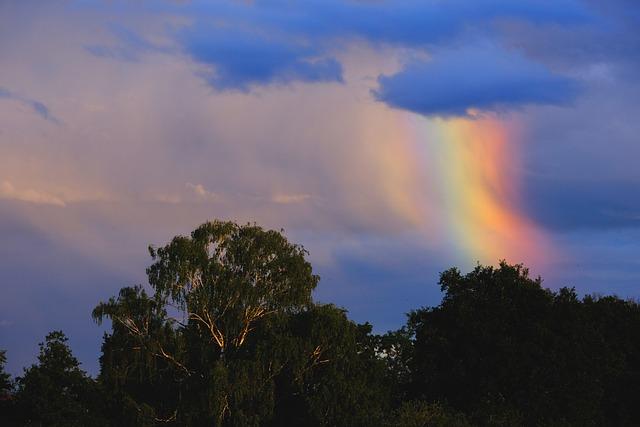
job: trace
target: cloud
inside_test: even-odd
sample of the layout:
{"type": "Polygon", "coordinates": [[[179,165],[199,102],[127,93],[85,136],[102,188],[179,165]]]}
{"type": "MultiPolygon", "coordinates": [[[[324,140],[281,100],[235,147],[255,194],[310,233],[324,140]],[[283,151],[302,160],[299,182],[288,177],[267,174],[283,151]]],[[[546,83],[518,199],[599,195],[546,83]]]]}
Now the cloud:
{"type": "Polygon", "coordinates": [[[277,193],[271,196],[262,196],[249,193],[243,194],[239,193],[229,194],[222,194],[210,191],[204,185],[200,184],[187,183],[188,194],[181,196],[177,194],[159,194],[154,196],[151,200],[155,202],[171,204],[179,204],[185,202],[198,202],[223,201],[235,204],[236,206],[243,205],[249,205],[253,206],[273,203],[281,205],[287,205],[303,203],[313,198],[310,194],[298,193],[277,193]]]}
{"type": "Polygon", "coordinates": [[[602,230],[640,228],[640,199],[628,196],[637,192],[638,182],[631,181],[591,180],[572,180],[565,177],[561,179],[540,178],[532,179],[527,183],[526,194],[530,214],[543,225],[550,229],[561,232],[580,230],[602,230]]]}
{"type": "Polygon", "coordinates": [[[151,196],[151,201],[160,203],[173,204],[179,204],[182,202],[182,198],[180,196],[173,194],[159,194],[152,197],[151,196]]]}
{"type": "Polygon", "coordinates": [[[301,203],[307,200],[311,199],[312,196],[308,194],[277,194],[272,197],[272,201],[279,204],[290,204],[301,203]]]}
{"type": "Polygon", "coordinates": [[[226,3],[194,2],[187,8],[182,9],[183,13],[192,13],[198,18],[209,18],[247,28],[260,28],[268,33],[284,33],[295,38],[303,37],[309,40],[333,40],[337,38],[356,37],[375,43],[390,43],[414,46],[422,46],[447,40],[473,27],[489,28],[496,19],[519,19],[539,24],[552,23],[569,24],[586,21],[590,15],[580,1],[573,0],[477,0],[472,2],[464,0],[440,1],[436,0],[359,1],[337,0],[310,0],[303,3],[297,3],[286,0],[275,0],[267,2],[244,2],[226,3]]]}
{"type": "MultiPolygon", "coordinates": [[[[179,28],[168,24],[169,31],[189,58],[208,69],[200,73],[210,85],[219,90],[234,90],[249,91],[253,86],[299,82],[342,82],[342,66],[332,54],[348,40],[362,40],[373,45],[390,44],[395,46],[423,49],[450,43],[468,33],[491,33],[496,20],[519,20],[537,24],[574,24],[584,22],[590,16],[578,0],[521,0],[517,2],[506,0],[447,1],[425,0],[375,1],[313,0],[298,4],[283,0],[265,2],[191,2],[187,4],[161,7],[158,11],[165,13],[169,10],[193,23],[179,28]]],[[[99,45],[86,46],[92,55],[136,61],[139,54],[146,51],[172,52],[158,47],[133,31],[112,26],[111,30],[120,40],[118,47],[99,45]]]]}
{"type": "Polygon", "coordinates": [[[44,104],[42,102],[25,97],[14,93],[0,86],[0,99],[8,99],[17,101],[30,108],[38,115],[44,119],[52,122],[58,124],[59,122],[50,112],[49,108],[44,104]]]}
{"type": "Polygon", "coordinates": [[[310,46],[258,34],[223,28],[211,29],[200,26],[187,32],[183,37],[185,49],[194,60],[213,68],[203,74],[208,82],[217,89],[235,89],[247,91],[251,85],[259,84],[286,83],[293,81],[314,82],[342,82],[342,66],[336,59],[323,57],[318,51],[310,46]]]}
{"type": "Polygon", "coordinates": [[[198,199],[211,201],[212,200],[218,200],[219,196],[215,193],[208,190],[201,184],[197,184],[187,183],[186,186],[189,189],[196,195],[198,199]]]}
{"type": "Polygon", "coordinates": [[[85,50],[91,54],[98,57],[116,59],[129,62],[134,62],[140,60],[141,55],[147,53],[170,53],[174,51],[172,47],[155,43],[147,39],[136,32],[122,25],[113,23],[108,26],[109,32],[116,38],[116,43],[112,45],[99,44],[85,45],[85,50]]]}
{"type": "Polygon", "coordinates": [[[475,46],[451,51],[437,52],[432,59],[424,60],[416,60],[408,64],[404,69],[393,75],[383,75],[378,78],[379,88],[372,92],[376,99],[392,107],[410,111],[427,116],[469,116],[469,110],[492,111],[499,111],[531,104],[543,104],[560,105],[568,103],[577,95],[578,86],[569,78],[554,74],[540,64],[532,62],[515,52],[504,51],[492,46],[475,46]]]}
{"type": "Polygon", "coordinates": [[[0,183],[0,199],[15,200],[31,203],[58,206],[62,207],[66,205],[65,201],[58,197],[47,193],[31,189],[18,189],[10,182],[5,180],[0,183]]]}

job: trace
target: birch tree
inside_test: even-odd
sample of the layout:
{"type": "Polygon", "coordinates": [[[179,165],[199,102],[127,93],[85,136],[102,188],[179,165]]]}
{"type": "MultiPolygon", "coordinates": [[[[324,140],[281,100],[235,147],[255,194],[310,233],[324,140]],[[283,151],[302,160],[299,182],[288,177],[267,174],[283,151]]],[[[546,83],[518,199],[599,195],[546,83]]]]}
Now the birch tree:
{"type": "Polygon", "coordinates": [[[281,232],[263,229],[255,225],[216,221],[203,224],[188,236],[175,236],[165,247],[149,248],[153,263],[147,270],[149,284],[153,291],[147,294],[142,287],[123,288],[118,296],[98,305],[92,313],[98,323],[106,317],[112,321],[113,333],[104,338],[101,378],[115,389],[124,388],[132,396],[135,413],[144,414],[151,407],[151,422],[181,422],[193,414],[200,419],[215,419],[214,425],[224,425],[233,410],[236,418],[242,414],[236,409],[246,401],[254,401],[279,372],[283,365],[260,359],[254,363],[256,371],[264,370],[263,380],[244,371],[249,365],[246,354],[240,355],[258,326],[276,318],[300,314],[313,306],[311,293],[319,281],[305,257],[307,253],[301,246],[290,243],[281,232]],[[191,401],[180,397],[196,390],[197,399],[191,401]],[[153,384],[152,391],[143,384],[153,384]],[[241,378],[251,379],[250,384],[241,378]]]}
{"type": "Polygon", "coordinates": [[[224,354],[230,349],[236,349],[242,346],[258,321],[276,313],[291,313],[299,311],[312,304],[311,292],[317,284],[318,276],[312,274],[312,268],[305,258],[306,252],[301,246],[289,243],[280,232],[264,229],[255,225],[239,225],[232,222],[213,221],[203,224],[192,233],[190,237],[177,236],[167,245],[158,249],[149,248],[154,263],[147,270],[150,285],[154,288],[156,299],[172,306],[181,312],[185,321],[197,324],[215,346],[224,354]]]}

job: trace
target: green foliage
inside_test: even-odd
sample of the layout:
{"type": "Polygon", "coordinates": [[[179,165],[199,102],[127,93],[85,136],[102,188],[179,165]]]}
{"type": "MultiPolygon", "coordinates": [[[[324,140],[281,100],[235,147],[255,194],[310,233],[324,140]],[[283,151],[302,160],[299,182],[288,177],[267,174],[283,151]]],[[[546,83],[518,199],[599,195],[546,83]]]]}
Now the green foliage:
{"type": "Polygon", "coordinates": [[[422,401],[410,401],[408,402],[403,402],[394,415],[393,420],[386,424],[389,427],[471,427],[472,425],[464,414],[451,412],[438,403],[429,403],[422,401]]]}
{"type": "MultiPolygon", "coordinates": [[[[274,415],[276,383],[284,368],[294,364],[295,358],[304,356],[286,347],[263,347],[267,340],[283,341],[280,335],[288,333],[277,327],[313,309],[311,293],[318,281],[305,257],[306,253],[302,247],[289,243],[280,233],[255,226],[216,221],[202,225],[188,237],[178,236],[164,247],[150,250],[154,263],[146,270],[154,293],[150,296],[140,287],[122,289],[119,296],[97,306],[92,315],[99,322],[106,317],[112,320],[113,330],[104,340],[100,380],[111,393],[116,407],[136,409],[132,411],[119,410],[122,423],[134,423],[136,414],[148,414],[146,422],[168,421],[183,425],[262,425],[274,415]],[[170,310],[176,317],[167,316],[170,310]]],[[[313,349],[324,349],[323,345],[313,342],[313,349]]]]}
{"type": "Polygon", "coordinates": [[[7,426],[15,424],[15,408],[13,392],[14,394],[14,383],[10,375],[5,371],[5,367],[7,359],[5,350],[0,350],[0,425],[7,425],[7,426]]]}
{"type": "Polygon", "coordinates": [[[6,399],[12,394],[13,388],[13,383],[9,374],[5,372],[5,367],[7,359],[5,350],[0,350],[0,399],[6,399]]]}
{"type": "Polygon", "coordinates": [[[410,365],[412,372],[411,395],[415,398],[447,402],[456,409],[472,415],[476,422],[487,425],[637,425],[640,421],[622,388],[637,390],[640,349],[640,310],[637,304],[611,297],[603,299],[588,297],[581,301],[573,289],[564,288],[555,293],[542,288],[540,279],[531,279],[526,269],[519,265],[509,265],[503,262],[498,268],[479,266],[465,276],[455,269],[442,273],[440,283],[445,295],[439,307],[420,309],[410,314],[409,325],[415,332],[414,356],[410,365]]]}
{"type": "Polygon", "coordinates": [[[404,327],[396,331],[390,331],[383,335],[379,336],[374,336],[374,345],[376,357],[384,364],[386,381],[392,405],[397,406],[408,399],[408,391],[412,376],[410,365],[413,357],[413,343],[412,339],[413,331],[406,327],[404,327]]]}
{"type": "Polygon", "coordinates": [[[108,302],[99,304],[93,311],[93,317],[100,323],[105,316],[112,319],[112,333],[105,336],[102,348],[100,382],[111,392],[111,398],[108,402],[113,419],[117,416],[118,425],[151,425],[160,419],[173,419],[177,404],[176,389],[186,375],[185,369],[179,367],[172,358],[185,353],[180,347],[180,341],[172,320],[168,318],[165,306],[150,298],[141,287],[126,287],[121,289],[117,298],[111,298],[108,302]]]}
{"type": "Polygon", "coordinates": [[[344,311],[331,305],[317,305],[309,310],[289,317],[281,324],[270,327],[258,344],[260,354],[273,354],[281,371],[275,378],[276,390],[276,403],[274,419],[267,425],[348,426],[360,426],[379,425],[388,406],[388,386],[383,363],[376,357],[370,325],[358,325],[348,320],[344,311]]]}
{"type": "Polygon", "coordinates": [[[25,425],[66,426],[102,425],[100,409],[101,400],[98,387],[80,368],[77,360],[72,354],[67,344],[67,337],[60,331],[54,331],[47,335],[44,343],[40,343],[40,353],[38,357],[38,363],[25,370],[24,375],[17,379],[16,403],[22,416],[21,423],[25,425]]]}
{"type": "Polygon", "coordinates": [[[109,318],[112,330],[104,336],[98,381],[94,381],[81,370],[62,332],[51,332],[41,346],[37,364],[29,367],[15,385],[4,371],[5,353],[0,351],[0,420],[3,425],[80,426],[84,425],[265,427],[286,426],[402,427],[529,426],[640,426],[640,415],[635,411],[640,390],[640,305],[614,297],[578,296],[574,289],[562,288],[555,292],[543,288],[541,278],[531,278],[522,265],[478,266],[466,275],[454,268],[441,273],[439,284],[444,294],[441,304],[412,311],[404,328],[375,336],[369,323],[357,324],[348,319],[345,311],[330,304],[313,304],[311,293],[318,283],[302,247],[289,243],[281,233],[257,227],[217,221],[201,225],[189,237],[177,236],[166,246],[150,250],[154,263],[147,269],[150,293],[141,286],[122,288],[118,295],[97,305],[92,314],[97,323],[109,318]]]}
{"type": "Polygon", "coordinates": [[[318,281],[318,277],[313,275],[311,266],[305,259],[306,252],[302,247],[289,243],[282,234],[253,225],[241,226],[231,222],[216,222],[204,223],[188,237],[180,236],[174,238],[170,244],[156,250],[150,247],[150,253],[155,262],[147,271],[150,285],[154,288],[156,300],[163,302],[168,300],[184,311],[187,318],[196,323],[224,352],[241,346],[257,321],[274,313],[299,311],[311,304],[311,293],[318,281]]]}

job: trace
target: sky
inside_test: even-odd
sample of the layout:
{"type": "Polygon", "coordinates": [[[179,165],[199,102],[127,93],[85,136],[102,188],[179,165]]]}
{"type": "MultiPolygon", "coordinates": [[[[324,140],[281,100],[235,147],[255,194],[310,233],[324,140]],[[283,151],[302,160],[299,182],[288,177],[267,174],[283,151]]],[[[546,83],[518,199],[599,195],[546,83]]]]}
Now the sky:
{"type": "Polygon", "coordinates": [[[355,322],[370,321],[378,333],[401,327],[409,310],[439,304],[438,273],[455,266],[466,272],[478,263],[495,264],[501,259],[524,264],[551,289],[573,285],[580,294],[614,294],[626,298],[640,298],[640,64],[640,4],[635,0],[248,0],[244,1],[2,0],[0,4],[0,346],[8,351],[8,370],[16,375],[36,359],[37,345],[50,330],[63,329],[85,370],[95,375],[103,329],[91,322],[91,309],[126,285],[145,284],[149,244],[159,246],[213,218],[283,229],[290,240],[304,246],[321,281],[314,295],[316,301],[342,305],[355,322]]]}

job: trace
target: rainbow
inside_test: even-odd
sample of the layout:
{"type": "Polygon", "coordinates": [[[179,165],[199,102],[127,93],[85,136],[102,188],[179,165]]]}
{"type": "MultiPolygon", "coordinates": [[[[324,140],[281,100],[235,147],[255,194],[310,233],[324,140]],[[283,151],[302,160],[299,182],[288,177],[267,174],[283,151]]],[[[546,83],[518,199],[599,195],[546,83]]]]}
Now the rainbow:
{"type": "Polygon", "coordinates": [[[446,119],[430,118],[376,103],[344,102],[344,108],[328,112],[336,126],[324,127],[323,133],[329,141],[349,141],[332,147],[331,151],[341,155],[331,159],[341,166],[334,169],[336,182],[340,183],[339,200],[357,223],[383,233],[402,234],[417,245],[423,245],[426,253],[431,253],[466,270],[478,263],[495,265],[502,258],[512,263],[523,263],[536,271],[545,271],[556,253],[544,231],[528,217],[521,199],[523,175],[519,136],[523,127],[518,115],[479,114],[470,112],[471,117],[446,119]]]}
{"type": "Polygon", "coordinates": [[[487,117],[446,119],[428,119],[417,115],[404,114],[402,119],[411,131],[413,149],[426,171],[425,186],[429,223],[436,224],[440,235],[440,245],[445,248],[456,262],[466,267],[476,263],[495,264],[502,259],[512,262],[522,262],[530,266],[541,267],[552,251],[544,232],[524,214],[520,197],[521,168],[515,140],[518,128],[517,123],[502,121],[495,117],[487,117]]]}

